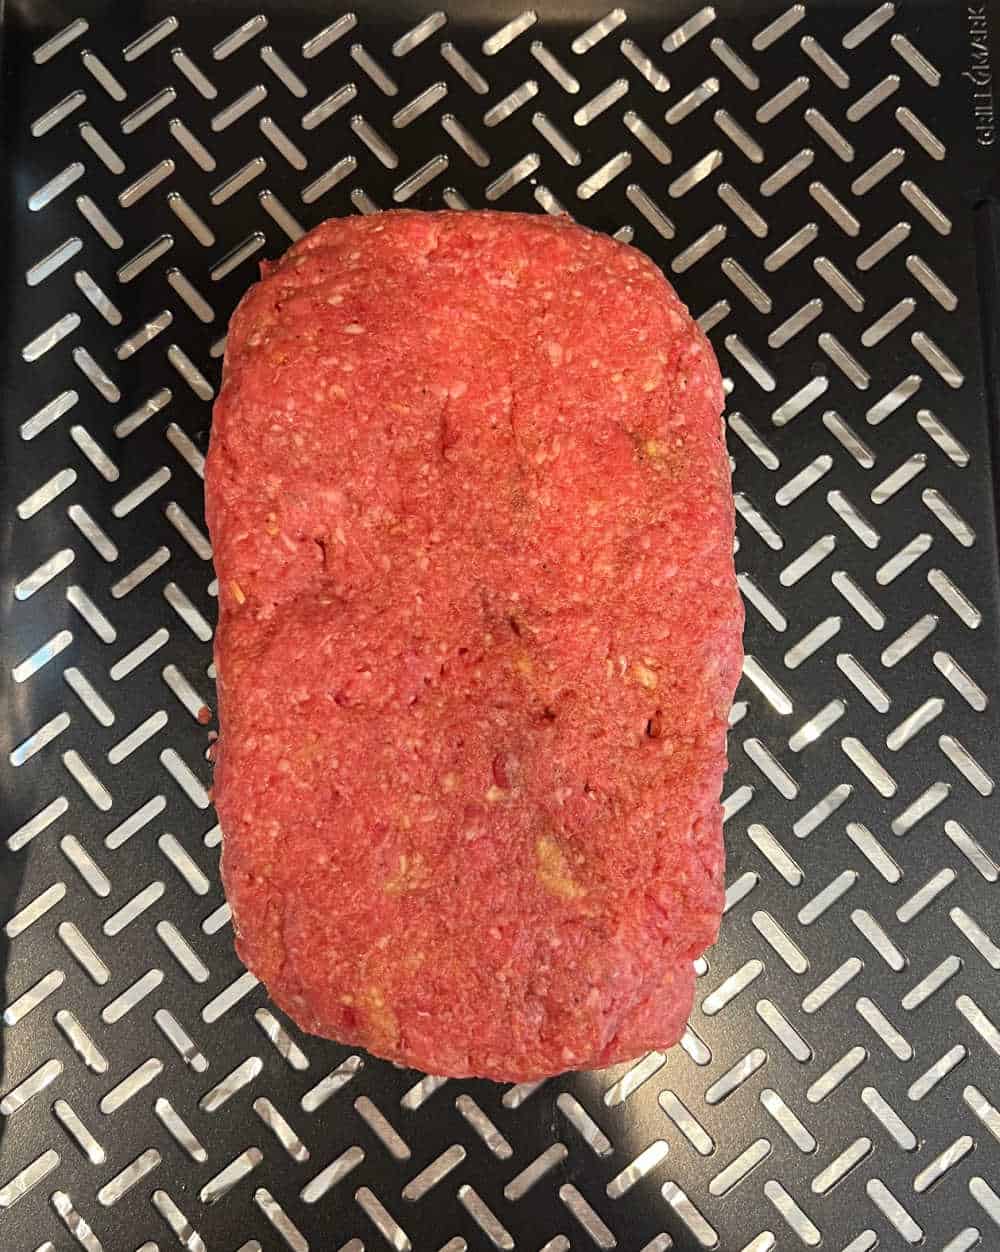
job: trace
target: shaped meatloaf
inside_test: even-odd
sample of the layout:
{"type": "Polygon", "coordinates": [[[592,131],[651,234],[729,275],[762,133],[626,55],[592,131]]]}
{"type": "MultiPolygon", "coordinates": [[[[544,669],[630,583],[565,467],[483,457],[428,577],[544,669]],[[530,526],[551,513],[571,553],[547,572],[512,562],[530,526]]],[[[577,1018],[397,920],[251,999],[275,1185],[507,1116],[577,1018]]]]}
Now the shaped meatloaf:
{"type": "Polygon", "coordinates": [[[214,794],[224,836],[222,870],[241,957],[299,1026],[434,1074],[521,1080],[620,1061],[679,1039],[693,1000],[692,962],[716,937],[724,894],[720,796],[730,701],[740,671],[742,611],[732,565],[733,501],[720,417],[724,392],[709,344],[659,270],[638,251],[559,219],[495,212],[395,212],[323,223],[300,239],[248,292],[232,318],[206,469],[207,512],[218,576],[220,618],[215,647],[221,728],[214,794]]]}

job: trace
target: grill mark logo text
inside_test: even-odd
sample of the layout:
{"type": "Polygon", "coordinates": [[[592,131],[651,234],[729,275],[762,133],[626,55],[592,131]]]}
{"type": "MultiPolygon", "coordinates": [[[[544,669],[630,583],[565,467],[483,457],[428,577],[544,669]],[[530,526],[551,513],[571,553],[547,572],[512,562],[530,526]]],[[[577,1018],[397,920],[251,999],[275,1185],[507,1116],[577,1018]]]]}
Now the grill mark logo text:
{"type": "Polygon", "coordinates": [[[991,147],[996,139],[995,114],[992,85],[993,78],[991,65],[988,22],[985,4],[967,6],[966,12],[970,59],[969,68],[964,71],[962,76],[972,84],[972,104],[977,145],[985,147],[991,147]]]}

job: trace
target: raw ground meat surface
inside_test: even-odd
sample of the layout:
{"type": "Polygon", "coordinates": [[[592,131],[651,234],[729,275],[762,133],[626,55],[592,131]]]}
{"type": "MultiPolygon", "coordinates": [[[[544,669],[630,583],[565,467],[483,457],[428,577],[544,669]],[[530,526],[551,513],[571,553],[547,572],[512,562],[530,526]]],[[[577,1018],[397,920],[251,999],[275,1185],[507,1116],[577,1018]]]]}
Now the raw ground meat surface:
{"type": "Polygon", "coordinates": [[[624,1060],[679,1039],[693,1000],[692,962],[716,937],[724,892],[720,796],[730,701],[740,671],[742,612],[732,567],[733,503],[720,414],[724,397],[713,351],[659,270],[638,251],[559,219],[509,213],[391,213],[326,222],[301,238],[244,297],[231,322],[206,471],[207,510],[219,580],[218,674],[221,729],[214,794],[224,836],[222,870],[241,957],[299,1026],[434,1074],[517,1081],[624,1060]]]}

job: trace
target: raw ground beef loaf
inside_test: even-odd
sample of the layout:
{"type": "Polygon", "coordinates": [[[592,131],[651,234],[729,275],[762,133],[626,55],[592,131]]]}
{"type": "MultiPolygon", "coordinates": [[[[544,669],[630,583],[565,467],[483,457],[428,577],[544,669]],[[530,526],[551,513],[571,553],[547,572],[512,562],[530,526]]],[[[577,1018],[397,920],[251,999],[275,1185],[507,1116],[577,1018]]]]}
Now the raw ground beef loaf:
{"type": "Polygon", "coordinates": [[[724,397],[713,351],[661,273],[639,252],[564,221],[511,213],[393,213],[326,222],[300,239],[245,297],[232,319],[206,474],[208,516],[219,579],[218,669],[221,736],[214,793],[224,835],[223,872],[241,957],[300,1026],[435,1074],[521,1080],[619,1061],[678,1040],[692,1002],[692,962],[716,937],[724,892],[720,797],[728,710],[740,668],[742,612],[732,564],[733,506],[720,414],[724,397]]]}

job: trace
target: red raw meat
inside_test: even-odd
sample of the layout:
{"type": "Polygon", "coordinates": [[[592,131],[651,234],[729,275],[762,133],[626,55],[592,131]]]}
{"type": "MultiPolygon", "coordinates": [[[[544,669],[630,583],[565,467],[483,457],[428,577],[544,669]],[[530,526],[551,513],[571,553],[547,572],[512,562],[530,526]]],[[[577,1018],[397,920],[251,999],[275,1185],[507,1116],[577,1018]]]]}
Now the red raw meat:
{"type": "Polygon", "coordinates": [[[220,621],[216,641],[221,729],[214,795],[224,835],[222,872],[243,960],[300,1026],[432,1073],[520,1080],[623,1060],[678,1040],[692,1003],[692,962],[716,937],[724,891],[720,796],[730,700],[740,671],[742,611],[732,562],[733,504],[720,415],[724,396],[713,351],[659,270],[639,252],[562,220],[509,213],[392,213],[326,222],[306,235],[247,293],[232,320],[206,471],[207,510],[219,580],[220,621]]]}

